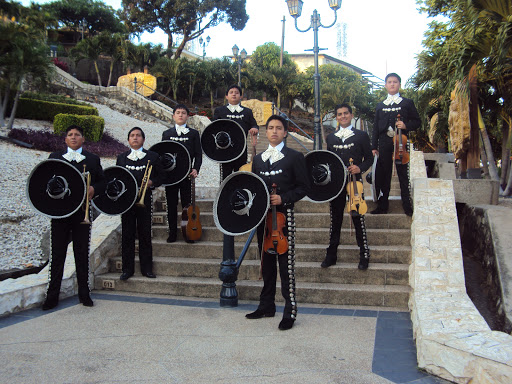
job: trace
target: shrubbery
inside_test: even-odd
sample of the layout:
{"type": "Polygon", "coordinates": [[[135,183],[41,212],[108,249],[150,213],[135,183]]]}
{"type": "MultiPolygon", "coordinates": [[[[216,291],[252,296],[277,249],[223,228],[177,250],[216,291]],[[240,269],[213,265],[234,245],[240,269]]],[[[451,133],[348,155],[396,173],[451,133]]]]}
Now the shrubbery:
{"type": "Polygon", "coordinates": [[[77,105],[88,106],[90,107],[90,104],[83,102],[78,101],[70,97],[61,95],[47,94],[32,92],[25,92],[20,96],[23,98],[30,99],[47,101],[60,103],[77,105]]]}
{"type": "Polygon", "coordinates": [[[85,138],[90,141],[97,142],[101,140],[104,129],[104,119],[98,116],[88,115],[84,116],[71,114],[59,114],[55,116],[53,123],[54,131],[57,135],[64,133],[67,127],[71,125],[77,125],[83,128],[85,138]]]}
{"type": "Polygon", "coordinates": [[[53,121],[54,117],[58,114],[92,115],[98,116],[98,111],[96,108],[86,105],[81,105],[62,103],[53,102],[41,100],[37,100],[24,98],[20,98],[16,112],[16,117],[19,118],[38,120],[53,121]]]}
{"type": "MultiPolygon", "coordinates": [[[[59,151],[65,149],[66,147],[63,136],[59,136],[47,131],[13,129],[8,132],[10,138],[19,140],[34,145],[33,149],[51,152],[59,151]]],[[[105,133],[99,142],[92,142],[86,141],[83,146],[84,149],[88,151],[96,154],[101,157],[114,157],[123,152],[127,151],[128,147],[105,133]]]]}

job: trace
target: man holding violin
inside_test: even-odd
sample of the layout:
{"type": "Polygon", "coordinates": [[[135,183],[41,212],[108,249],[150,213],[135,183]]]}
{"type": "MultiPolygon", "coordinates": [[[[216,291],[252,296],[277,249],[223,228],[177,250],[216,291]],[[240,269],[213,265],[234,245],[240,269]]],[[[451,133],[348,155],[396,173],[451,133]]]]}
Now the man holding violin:
{"type": "MultiPolygon", "coordinates": [[[[401,79],[396,73],[389,73],[385,79],[385,87],[388,92],[388,97],[384,101],[377,104],[372,139],[372,153],[379,156],[375,175],[377,196],[382,193],[378,200],[378,207],[370,213],[375,214],[384,214],[388,212],[393,162],[395,162],[400,185],[403,209],[406,215],[412,216],[413,212],[409,188],[408,162],[396,161],[394,152],[399,146],[395,144],[395,128],[400,129],[406,140],[408,132],[416,130],[421,124],[420,118],[413,101],[400,95],[401,79]]],[[[407,146],[405,142],[405,151],[407,151],[407,146]]]]}
{"type": "MultiPolygon", "coordinates": [[[[371,167],[373,158],[371,150],[371,146],[369,137],[367,133],[353,128],[351,124],[353,117],[352,108],[347,104],[342,104],[335,107],[336,119],[338,123],[338,130],[328,135],[326,139],[327,146],[327,150],[334,152],[340,157],[345,165],[350,164],[351,158],[353,164],[348,167],[348,172],[353,175],[359,183],[362,179],[362,174],[371,167]]],[[[330,207],[331,225],[329,246],[326,251],[326,256],[324,260],[321,264],[321,268],[327,268],[336,264],[337,258],[337,249],[340,242],[340,234],[346,202],[348,183],[347,183],[340,194],[330,202],[330,207]]],[[[357,207],[350,211],[356,232],[357,243],[360,249],[360,260],[358,266],[359,270],[366,270],[369,264],[370,252],[368,245],[365,225],[364,214],[357,211],[357,207]]]]}
{"type": "Polygon", "coordinates": [[[252,166],[252,172],[261,177],[269,190],[274,190],[270,197],[270,203],[273,207],[271,216],[260,225],[257,230],[259,251],[262,256],[261,269],[264,284],[260,297],[260,302],[257,310],[245,316],[249,319],[257,319],[265,317],[274,317],[276,309],[275,302],[277,271],[276,263],[279,263],[279,272],[281,280],[281,290],[285,303],[283,318],[279,325],[279,330],[287,330],[292,328],[297,314],[295,291],[295,236],[294,203],[300,200],[307,194],[309,187],[304,156],[299,152],[287,147],[282,140],[287,136],[288,122],[280,116],[273,115],[266,122],[266,134],[269,141],[269,145],[267,150],[255,156],[252,166]],[[273,223],[278,224],[273,229],[273,223]]]}

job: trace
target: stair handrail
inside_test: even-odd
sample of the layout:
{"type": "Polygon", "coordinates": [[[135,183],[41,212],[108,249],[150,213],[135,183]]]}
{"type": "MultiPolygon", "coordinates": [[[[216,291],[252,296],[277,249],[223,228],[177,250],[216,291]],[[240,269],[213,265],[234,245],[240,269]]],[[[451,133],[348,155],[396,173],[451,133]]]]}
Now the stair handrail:
{"type": "Polygon", "coordinates": [[[154,89],[153,89],[147,85],[143,82],[137,82],[137,78],[135,76],[134,78],[134,91],[136,94],[140,94],[137,91],[137,85],[138,83],[152,91],[157,94],[173,103],[175,104],[173,105],[178,105],[179,103],[165,95],[154,89]]]}
{"type": "MultiPolygon", "coordinates": [[[[309,140],[313,141],[313,138],[301,128],[290,118],[283,112],[273,103],[272,104],[272,113],[276,115],[276,110],[278,115],[284,118],[296,128],[304,134],[306,138],[311,139],[309,140]]],[[[292,135],[288,135],[287,137],[290,137],[294,139],[302,148],[308,152],[311,151],[303,145],[296,137],[292,135]]]]}

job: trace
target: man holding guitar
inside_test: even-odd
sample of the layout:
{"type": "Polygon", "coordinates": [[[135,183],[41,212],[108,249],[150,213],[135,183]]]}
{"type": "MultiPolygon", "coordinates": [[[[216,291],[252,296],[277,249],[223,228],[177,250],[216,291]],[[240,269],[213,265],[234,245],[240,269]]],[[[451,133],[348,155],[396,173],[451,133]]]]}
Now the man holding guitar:
{"type": "Polygon", "coordinates": [[[262,178],[272,193],[270,197],[272,212],[257,229],[259,251],[262,256],[261,269],[264,284],[260,297],[260,302],[257,310],[245,316],[249,319],[257,319],[265,317],[273,317],[276,311],[275,302],[277,271],[277,261],[279,265],[279,270],[281,281],[281,291],[285,301],[285,306],[282,320],[279,325],[279,330],[286,330],[292,328],[297,315],[297,309],[295,293],[295,233],[294,204],[306,195],[310,187],[304,157],[301,153],[285,146],[283,141],[287,134],[288,125],[285,119],[274,114],[266,122],[266,134],[269,141],[269,146],[267,150],[255,156],[251,171],[262,178]]]}
{"type": "MultiPolygon", "coordinates": [[[[356,178],[355,184],[357,180],[361,182],[361,175],[371,167],[373,159],[369,137],[367,133],[353,128],[351,124],[353,117],[352,109],[347,103],[335,106],[336,119],[338,123],[338,130],[328,135],[326,139],[327,145],[327,150],[334,152],[340,157],[345,165],[351,164],[348,167],[348,172],[356,178]]],[[[329,246],[326,251],[326,255],[325,259],[321,264],[321,268],[327,268],[336,264],[337,258],[337,249],[340,242],[340,233],[342,225],[347,193],[347,188],[350,189],[350,185],[346,185],[340,194],[335,199],[330,202],[331,226],[329,246]]],[[[368,245],[364,217],[364,213],[351,210],[351,214],[356,232],[357,243],[360,249],[360,259],[358,268],[362,270],[367,270],[369,263],[370,251],[368,245]]]]}
{"type": "Polygon", "coordinates": [[[162,137],[162,141],[167,140],[172,140],[183,144],[189,153],[192,164],[192,169],[189,177],[177,184],[165,187],[166,195],[169,230],[168,243],[172,243],[176,241],[177,235],[177,216],[178,190],[180,194],[182,209],[186,208],[191,204],[192,198],[192,183],[198,175],[202,162],[202,151],[199,132],[186,124],[189,116],[189,109],[183,104],[179,104],[175,106],[173,117],[175,126],[163,132],[162,137]]]}

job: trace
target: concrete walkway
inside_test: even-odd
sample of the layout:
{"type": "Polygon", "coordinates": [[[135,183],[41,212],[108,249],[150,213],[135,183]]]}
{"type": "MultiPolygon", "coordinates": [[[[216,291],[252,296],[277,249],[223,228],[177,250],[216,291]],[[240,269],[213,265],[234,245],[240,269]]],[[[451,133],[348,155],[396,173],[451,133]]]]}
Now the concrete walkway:
{"type": "Polygon", "coordinates": [[[363,309],[314,305],[299,306],[299,318],[291,331],[281,331],[277,328],[283,307],[279,307],[275,317],[247,321],[245,314],[255,309],[256,303],[241,302],[237,308],[220,308],[218,301],[161,296],[135,295],[94,291],[91,295],[95,303],[93,309],[79,305],[77,296],[62,300],[56,309],[46,312],[38,308],[28,310],[0,318],[0,376],[3,383],[217,383],[422,383],[447,383],[417,369],[416,350],[412,336],[412,324],[408,312],[367,308],[363,309]]]}

